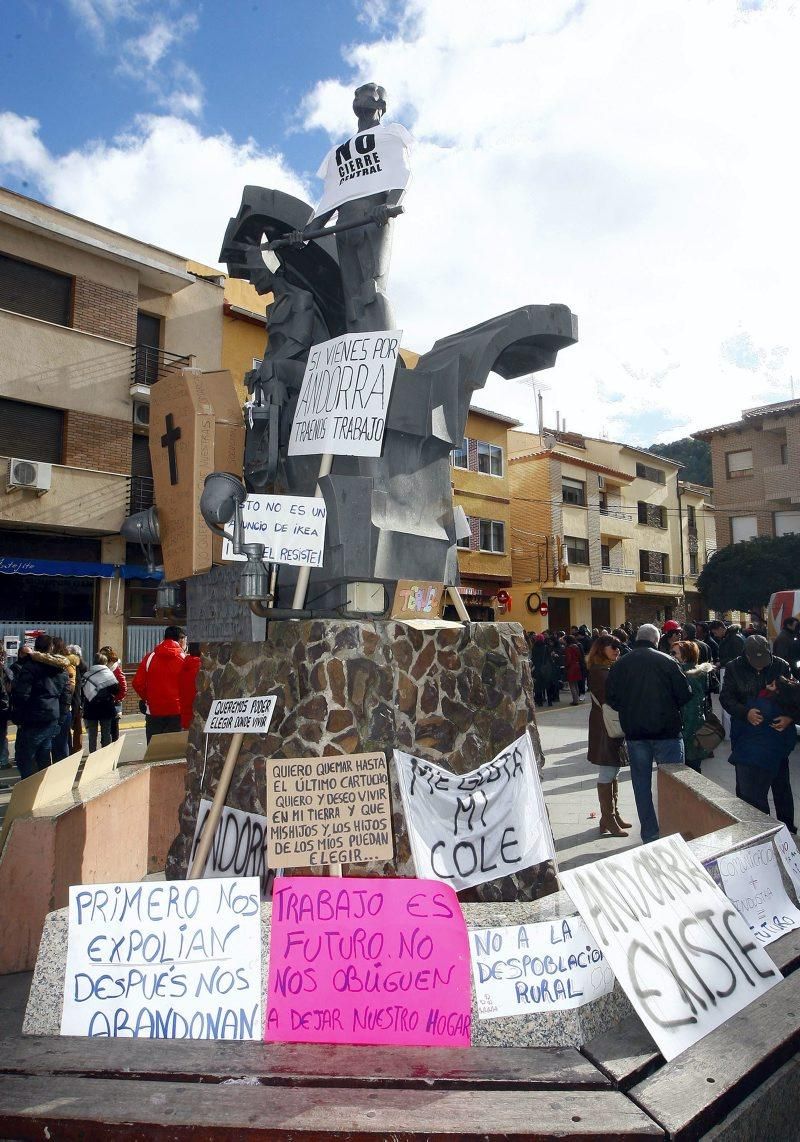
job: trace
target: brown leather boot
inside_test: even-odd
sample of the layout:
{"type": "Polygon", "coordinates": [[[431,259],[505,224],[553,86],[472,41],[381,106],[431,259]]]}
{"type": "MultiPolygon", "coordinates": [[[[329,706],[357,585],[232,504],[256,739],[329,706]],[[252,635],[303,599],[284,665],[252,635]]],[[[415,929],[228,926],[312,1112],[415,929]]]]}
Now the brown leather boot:
{"type": "Polygon", "coordinates": [[[615,821],[618,826],[624,829],[629,829],[632,827],[631,823],[624,821],[619,813],[618,802],[618,782],[615,778],[611,784],[612,792],[613,816],[615,821]]]}
{"type": "Polygon", "coordinates": [[[601,812],[599,824],[600,836],[608,834],[618,837],[627,837],[628,833],[624,832],[615,820],[614,813],[612,787],[611,783],[597,783],[597,789],[601,812]]]}

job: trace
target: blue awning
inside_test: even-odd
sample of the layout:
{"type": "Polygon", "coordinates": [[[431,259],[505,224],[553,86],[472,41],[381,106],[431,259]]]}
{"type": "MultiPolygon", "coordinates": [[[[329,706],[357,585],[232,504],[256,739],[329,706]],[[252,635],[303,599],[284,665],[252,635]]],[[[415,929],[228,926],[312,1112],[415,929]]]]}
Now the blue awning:
{"type": "Polygon", "coordinates": [[[124,579],[139,579],[162,580],[163,572],[160,568],[151,572],[145,565],[116,565],[112,563],[50,560],[12,556],[0,556],[0,574],[60,577],[105,578],[111,579],[119,575],[124,579]]]}

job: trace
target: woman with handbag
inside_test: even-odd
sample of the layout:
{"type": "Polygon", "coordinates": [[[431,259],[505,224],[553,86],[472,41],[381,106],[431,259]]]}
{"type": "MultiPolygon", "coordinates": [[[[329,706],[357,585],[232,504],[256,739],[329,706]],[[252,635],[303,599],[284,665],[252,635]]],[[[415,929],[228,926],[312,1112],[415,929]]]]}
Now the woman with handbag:
{"type": "Polygon", "coordinates": [[[700,774],[701,762],[713,756],[703,743],[701,734],[708,718],[715,718],[713,714],[709,715],[708,708],[710,689],[710,677],[713,672],[713,665],[709,662],[699,663],[699,648],[694,640],[682,640],[672,645],[671,654],[678,662],[692,690],[691,700],[681,709],[683,727],[682,732],[686,765],[700,774]]]}
{"type": "Polygon", "coordinates": [[[598,766],[597,789],[601,813],[599,824],[600,836],[628,837],[628,833],[624,831],[632,826],[620,817],[618,806],[618,776],[621,766],[628,763],[621,728],[617,737],[610,736],[604,715],[604,706],[608,673],[621,654],[621,643],[612,635],[601,635],[594,641],[587,656],[588,678],[588,687],[592,703],[589,718],[588,759],[591,764],[598,766]]]}

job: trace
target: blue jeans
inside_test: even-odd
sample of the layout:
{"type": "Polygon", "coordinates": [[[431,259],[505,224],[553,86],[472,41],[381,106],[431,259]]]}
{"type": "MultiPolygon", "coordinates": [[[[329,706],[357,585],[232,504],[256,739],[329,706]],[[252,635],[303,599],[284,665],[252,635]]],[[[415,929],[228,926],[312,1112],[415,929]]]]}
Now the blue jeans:
{"type": "Polygon", "coordinates": [[[659,839],[659,826],[652,795],[652,773],[653,763],[684,763],[684,746],[681,738],[672,739],[626,740],[632,782],[638,816],[640,821],[642,843],[648,843],[659,839]]]}
{"type": "Polygon", "coordinates": [[[50,763],[50,751],[53,740],[58,730],[58,721],[49,724],[24,726],[18,726],[15,748],[15,763],[22,779],[26,778],[47,767],[50,763]]]}
{"type": "Polygon", "coordinates": [[[58,731],[52,743],[52,754],[53,762],[55,763],[68,757],[71,751],[71,734],[72,712],[70,710],[61,715],[58,726],[58,731]]]}

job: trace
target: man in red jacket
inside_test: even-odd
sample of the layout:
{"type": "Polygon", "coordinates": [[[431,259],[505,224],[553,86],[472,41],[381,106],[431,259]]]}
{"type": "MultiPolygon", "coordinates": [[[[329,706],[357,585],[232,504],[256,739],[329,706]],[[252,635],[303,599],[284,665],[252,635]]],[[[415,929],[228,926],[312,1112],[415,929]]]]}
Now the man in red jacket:
{"type": "Polygon", "coordinates": [[[165,629],[163,641],[142,658],[132,683],[135,690],[146,705],[146,736],[148,743],[153,735],[181,730],[181,679],[185,655],[186,639],[185,632],[179,627],[170,626],[165,629]]]}

